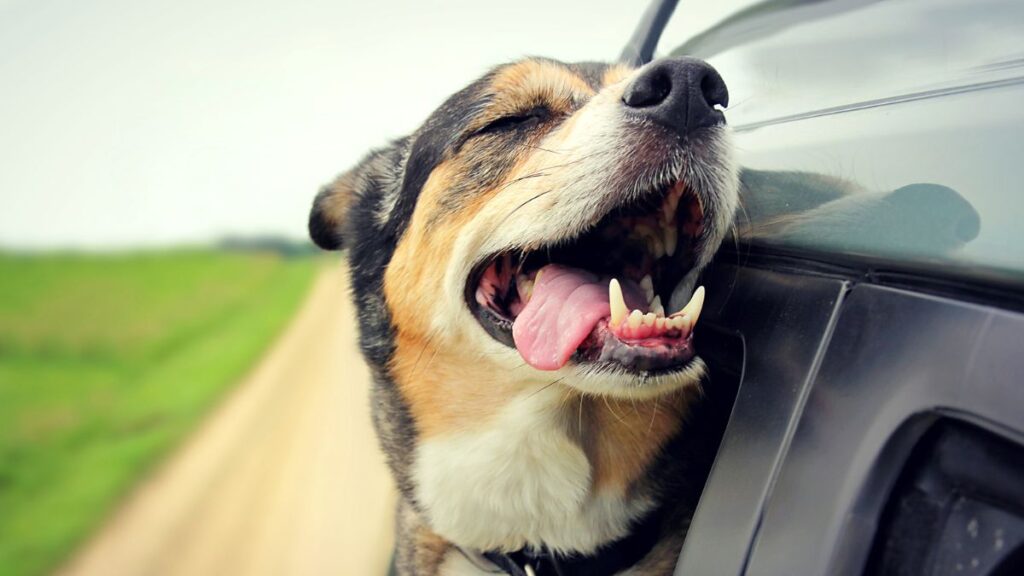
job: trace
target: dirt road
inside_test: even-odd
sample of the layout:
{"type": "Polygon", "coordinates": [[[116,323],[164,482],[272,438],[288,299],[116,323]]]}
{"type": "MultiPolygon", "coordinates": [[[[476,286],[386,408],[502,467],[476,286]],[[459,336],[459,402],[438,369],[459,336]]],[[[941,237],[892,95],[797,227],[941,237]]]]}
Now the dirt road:
{"type": "Polygon", "coordinates": [[[391,528],[393,489],[372,433],[368,410],[369,375],[356,350],[355,325],[344,270],[334,265],[321,273],[299,314],[265,358],[169,461],[139,487],[110,520],[58,574],[65,576],[188,576],[311,575],[368,576],[384,574],[392,541],[391,528]]]}

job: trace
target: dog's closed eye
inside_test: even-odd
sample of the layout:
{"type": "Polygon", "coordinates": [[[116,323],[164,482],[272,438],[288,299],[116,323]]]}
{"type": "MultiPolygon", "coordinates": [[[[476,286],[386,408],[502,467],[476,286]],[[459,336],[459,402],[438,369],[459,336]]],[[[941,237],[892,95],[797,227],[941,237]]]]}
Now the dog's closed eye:
{"type": "Polygon", "coordinates": [[[550,111],[544,107],[535,107],[527,111],[506,115],[493,120],[474,132],[472,136],[522,130],[534,127],[550,117],[550,111]]]}

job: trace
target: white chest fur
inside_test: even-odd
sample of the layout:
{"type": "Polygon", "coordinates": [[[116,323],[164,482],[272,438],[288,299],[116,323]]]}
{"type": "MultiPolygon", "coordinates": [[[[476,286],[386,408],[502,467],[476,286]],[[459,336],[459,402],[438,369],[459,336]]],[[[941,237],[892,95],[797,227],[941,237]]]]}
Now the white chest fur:
{"type": "Polygon", "coordinates": [[[417,450],[414,468],[418,500],[424,508],[433,530],[463,548],[516,550],[527,545],[545,545],[553,550],[589,552],[601,544],[625,535],[630,521],[650,508],[651,502],[645,499],[628,499],[621,493],[594,493],[591,466],[583,451],[567,432],[577,422],[571,405],[563,405],[561,391],[553,389],[516,398],[497,415],[473,430],[458,431],[424,441],[417,450]]]}

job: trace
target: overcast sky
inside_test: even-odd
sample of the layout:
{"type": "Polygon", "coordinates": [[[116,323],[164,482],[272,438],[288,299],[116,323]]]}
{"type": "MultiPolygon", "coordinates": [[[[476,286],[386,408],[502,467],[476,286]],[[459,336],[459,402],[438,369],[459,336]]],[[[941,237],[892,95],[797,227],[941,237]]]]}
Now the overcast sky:
{"type": "MultiPolygon", "coordinates": [[[[0,0],[0,246],[20,248],[79,247],[98,248],[202,242],[230,234],[304,236],[308,206],[318,186],[359,159],[366,150],[411,131],[447,96],[495,64],[529,54],[569,60],[616,59],[647,2],[578,0],[456,1],[311,0],[297,1],[185,0],[0,0]]],[[[681,0],[671,32],[673,45],[751,1],[747,0],[681,0]]]]}

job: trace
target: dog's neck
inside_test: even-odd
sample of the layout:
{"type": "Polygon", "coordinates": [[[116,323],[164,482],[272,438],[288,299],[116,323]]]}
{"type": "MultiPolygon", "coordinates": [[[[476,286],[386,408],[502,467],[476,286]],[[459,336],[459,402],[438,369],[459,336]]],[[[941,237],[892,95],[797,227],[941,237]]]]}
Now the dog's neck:
{"type": "MultiPolygon", "coordinates": [[[[629,533],[631,524],[656,506],[656,483],[648,476],[663,446],[679,430],[690,395],[684,391],[645,401],[619,400],[586,396],[559,384],[517,382],[510,376],[468,382],[464,363],[461,370],[449,370],[442,367],[420,371],[415,384],[404,389],[406,395],[430,394],[428,414],[414,414],[421,437],[416,450],[413,474],[417,501],[433,530],[459,546],[472,549],[513,551],[529,546],[567,553],[588,553],[629,533]]],[[[411,398],[410,406],[425,406],[428,398],[411,398]]]]}

